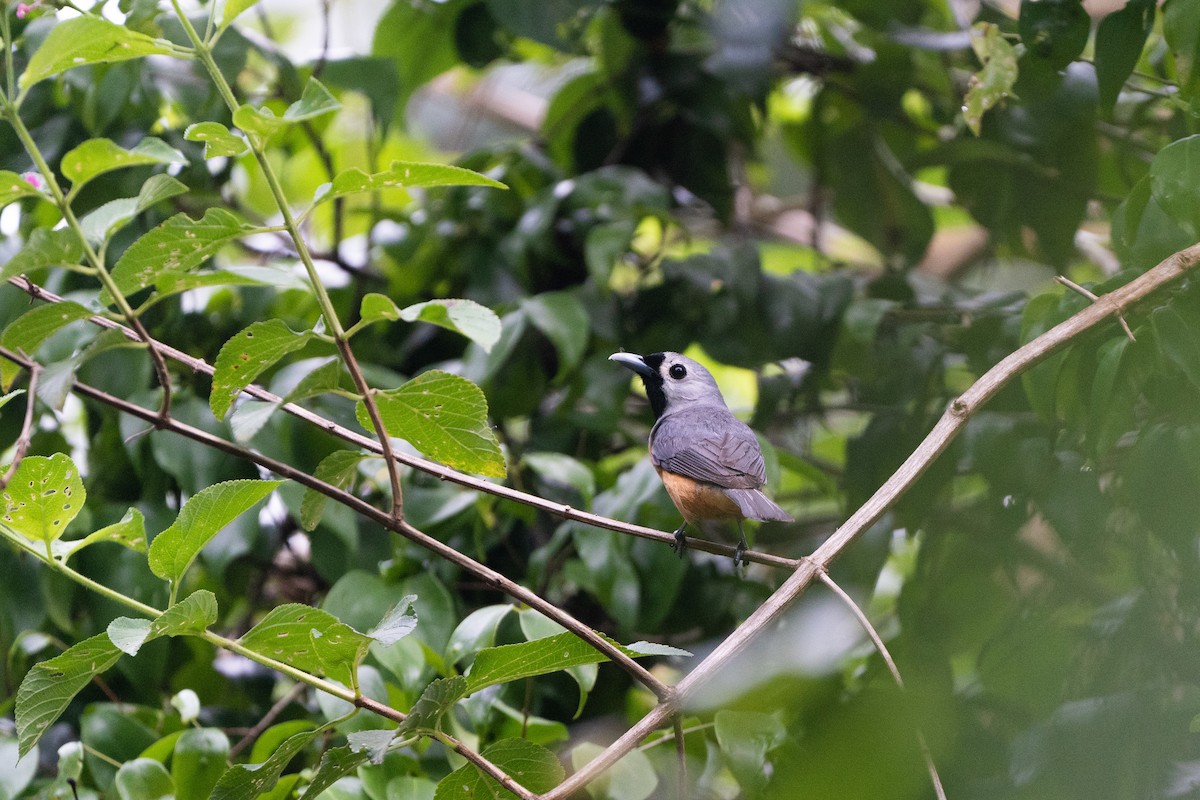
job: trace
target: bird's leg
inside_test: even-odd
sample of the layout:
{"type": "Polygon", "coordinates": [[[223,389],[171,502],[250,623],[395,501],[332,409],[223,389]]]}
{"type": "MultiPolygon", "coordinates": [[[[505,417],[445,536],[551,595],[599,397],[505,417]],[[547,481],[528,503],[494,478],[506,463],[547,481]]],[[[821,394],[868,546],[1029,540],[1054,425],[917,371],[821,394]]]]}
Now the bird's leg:
{"type": "Polygon", "coordinates": [[[682,559],[684,552],[687,546],[684,531],[687,524],[686,519],[674,532],[674,541],[671,546],[673,551],[682,559]]]}
{"type": "Polygon", "coordinates": [[[739,541],[736,547],[734,557],[734,564],[735,570],[746,565],[746,561],[744,558],[744,554],[748,547],[744,534],[740,518],[738,521],[739,541]]]}

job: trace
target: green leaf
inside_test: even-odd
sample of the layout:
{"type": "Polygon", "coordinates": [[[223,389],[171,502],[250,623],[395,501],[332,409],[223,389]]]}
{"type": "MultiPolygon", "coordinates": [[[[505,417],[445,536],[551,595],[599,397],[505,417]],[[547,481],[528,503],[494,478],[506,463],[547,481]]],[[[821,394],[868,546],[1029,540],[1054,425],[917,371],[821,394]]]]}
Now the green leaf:
{"type": "Polygon", "coordinates": [[[309,784],[300,800],[313,800],[339,780],[356,772],[359,767],[369,763],[369,754],[364,751],[356,751],[347,745],[330,749],[325,752],[309,784]]]}
{"type": "Polygon", "coordinates": [[[240,639],[241,644],[274,659],[282,661],[307,672],[326,676],[352,687],[357,686],[357,669],[372,640],[323,610],[300,604],[287,604],[275,608],[240,639]]]}
{"type": "Polygon", "coordinates": [[[568,291],[545,292],[525,300],[522,305],[532,324],[536,327],[551,341],[558,353],[558,366],[557,377],[561,377],[571,371],[579,362],[586,348],[590,333],[590,320],[586,309],[576,295],[568,291]]]}
{"type": "MultiPolygon", "coordinates": [[[[126,295],[153,285],[159,275],[187,271],[195,268],[211,257],[226,243],[255,229],[229,210],[214,207],[207,210],[200,220],[194,220],[184,213],[177,214],[136,240],[124,253],[113,268],[112,276],[121,292],[126,295]]],[[[108,297],[102,294],[102,301],[108,297]]]]}
{"type": "MultiPolygon", "coordinates": [[[[7,798],[26,797],[24,791],[37,775],[39,764],[38,753],[32,753],[21,759],[19,755],[17,742],[7,734],[0,738],[0,765],[4,765],[0,772],[0,797],[7,798]]],[[[59,750],[73,750],[68,744],[59,750]]]]}
{"type": "Polygon", "coordinates": [[[1021,3],[1018,21],[1018,27],[1022,41],[1032,56],[1045,60],[1051,69],[1060,70],[1076,58],[1087,44],[1091,21],[1080,0],[1026,0],[1021,3]]]}
{"type": "Polygon", "coordinates": [[[483,649],[494,646],[496,631],[501,622],[514,610],[511,604],[505,603],[483,607],[472,612],[458,624],[451,635],[445,654],[447,663],[454,664],[464,657],[474,655],[483,649]]]}
{"type": "Polygon", "coordinates": [[[1155,155],[1150,167],[1150,189],[1152,197],[1163,211],[1194,238],[1200,233],[1200,173],[1200,134],[1179,139],[1166,146],[1155,155]]]}
{"type": "Polygon", "coordinates": [[[1200,6],[1188,0],[1168,0],[1163,7],[1162,34],[1168,46],[1175,56],[1178,80],[1181,93],[1184,97],[1192,99],[1194,109],[1197,95],[1200,91],[1200,6]]]}
{"type": "Polygon", "coordinates": [[[310,77],[305,85],[301,98],[289,106],[282,118],[290,122],[295,122],[313,119],[340,109],[341,105],[338,101],[319,80],[314,77],[310,77]]]}
{"type": "MultiPolygon", "coordinates": [[[[225,270],[215,270],[196,273],[164,273],[158,276],[156,285],[158,296],[166,296],[196,289],[223,286],[257,286],[270,285],[266,277],[272,272],[266,268],[242,268],[237,271],[225,270]],[[264,277],[259,278],[250,272],[251,269],[264,277]]],[[[306,283],[300,285],[307,287],[306,283]]]]}
{"type": "Polygon", "coordinates": [[[244,138],[230,131],[227,127],[220,123],[212,121],[205,121],[189,125],[184,133],[184,138],[189,141],[203,142],[205,144],[204,155],[205,160],[220,157],[237,157],[248,151],[248,145],[244,138]]]}
{"type": "Polygon", "coordinates": [[[173,780],[161,763],[149,758],[136,758],[121,765],[116,774],[114,785],[121,800],[174,800],[175,796],[173,780]]]}
{"type": "Polygon", "coordinates": [[[393,161],[390,170],[369,174],[358,168],[351,168],[338,174],[331,183],[322,185],[317,191],[313,202],[316,204],[351,194],[401,188],[420,188],[450,186],[486,186],[504,189],[506,185],[476,172],[456,166],[428,163],[393,161]]]}
{"type": "Polygon", "coordinates": [[[715,716],[715,732],[717,740],[733,773],[748,796],[755,796],[765,787],[768,777],[761,768],[767,761],[767,754],[782,745],[786,737],[786,728],[774,715],[751,711],[719,710],[715,716]]]}
{"type": "Polygon", "coordinates": [[[357,731],[347,734],[348,744],[352,751],[366,755],[371,764],[378,765],[382,764],[389,748],[396,739],[397,732],[393,729],[373,729],[371,730],[357,731]]]}
{"type": "MultiPolygon", "coordinates": [[[[481,389],[462,377],[431,369],[396,389],[377,392],[375,396],[383,422],[389,436],[405,439],[427,456],[456,469],[494,477],[504,477],[505,462],[498,443],[487,422],[487,404],[481,389]]],[[[361,400],[357,406],[357,418],[369,431],[372,425],[361,400]]]]}
{"type": "Polygon", "coordinates": [[[227,0],[223,8],[219,27],[223,29],[232,23],[236,17],[256,4],[259,0],[227,0]]]}
{"type": "MultiPolygon", "coordinates": [[[[342,450],[332,452],[319,463],[313,477],[342,489],[350,487],[357,472],[358,464],[366,457],[364,453],[342,450]]],[[[307,531],[313,531],[319,523],[329,499],[326,495],[306,487],[301,504],[301,525],[307,531]]]]}
{"type": "Polygon", "coordinates": [[[243,104],[236,109],[232,116],[233,123],[239,128],[254,142],[261,143],[288,124],[285,120],[276,116],[269,107],[257,107],[247,104],[243,104]]]}
{"type": "MultiPolygon", "coordinates": [[[[513,778],[529,791],[539,794],[547,793],[561,783],[565,775],[564,769],[557,756],[548,749],[521,738],[509,738],[496,742],[484,750],[482,755],[513,778]]],[[[498,800],[516,797],[493,778],[481,772],[471,763],[456,770],[439,782],[434,800],[479,800],[486,798],[498,800]]]]}
{"type": "Polygon", "coordinates": [[[80,220],[86,239],[95,243],[103,243],[140,213],[158,202],[184,193],[188,190],[185,184],[168,175],[162,174],[155,174],[148,179],[141,189],[137,197],[116,199],[108,202],[89,213],[80,220]]]}
{"type": "Polygon", "coordinates": [[[522,456],[522,462],[537,474],[540,479],[551,484],[571,487],[589,504],[596,491],[596,481],[592,471],[582,462],[564,454],[549,451],[526,452],[522,456]]]}
{"type": "Polygon", "coordinates": [[[460,333],[478,344],[488,353],[498,340],[502,331],[500,319],[493,311],[471,300],[459,299],[440,299],[414,304],[401,309],[387,296],[376,293],[370,293],[364,296],[361,306],[360,317],[365,324],[383,320],[403,320],[409,322],[419,321],[426,322],[460,333]]]}
{"type": "Polygon", "coordinates": [[[0,280],[32,272],[48,266],[64,266],[77,265],[83,257],[83,246],[75,232],[68,227],[55,230],[37,228],[30,235],[25,245],[16,255],[0,268],[0,280]]]}
{"type": "Polygon", "coordinates": [[[176,800],[208,800],[211,792],[226,768],[230,747],[228,739],[224,732],[215,728],[189,728],[182,733],[175,745],[171,760],[171,772],[176,788],[176,800]]]}
{"type": "Polygon", "coordinates": [[[283,481],[233,480],[207,487],[189,499],[184,505],[174,523],[156,537],[150,545],[148,559],[151,570],[159,577],[174,582],[179,580],[203,548],[216,534],[237,517],[262,500],[279,486],[283,481]]]}
{"type": "Polygon", "coordinates": [[[261,764],[237,764],[223,774],[211,793],[211,800],[252,800],[275,787],[283,770],[294,757],[307,746],[316,734],[316,731],[306,731],[292,735],[287,739],[261,764]]]}
{"type": "Polygon", "coordinates": [[[380,622],[366,635],[385,647],[393,644],[414,631],[418,623],[418,618],[413,605],[418,597],[414,594],[405,596],[388,611],[380,622]]]}
{"type": "Polygon", "coordinates": [[[223,419],[240,391],[283,357],[305,346],[314,337],[311,332],[294,332],[279,318],[253,323],[226,342],[222,347],[216,360],[209,403],[213,413],[218,419],[223,419]]]}
{"type": "Polygon", "coordinates": [[[156,137],[146,137],[132,149],[126,149],[105,138],[87,140],[68,152],[62,159],[61,168],[64,176],[73,183],[68,197],[74,197],[83,186],[99,175],[121,168],[157,163],[166,164],[186,163],[186,158],[177,150],[156,137]]]}
{"type": "Polygon", "coordinates": [[[15,172],[0,170],[0,208],[24,197],[43,197],[42,193],[35,188],[27,181],[15,172]]]}
{"type": "Polygon", "coordinates": [[[153,620],[118,617],[108,625],[107,634],[116,647],[129,655],[134,656],[145,642],[162,636],[193,635],[200,634],[217,620],[217,602],[214,594],[207,590],[199,590],[173,606],[153,620]]]}
{"type": "Polygon", "coordinates": [[[21,389],[11,391],[1,396],[0,397],[0,408],[1,408],[17,397],[25,394],[27,390],[21,389]]]}
{"type": "Polygon", "coordinates": [[[1105,16],[1099,23],[1096,34],[1094,59],[1097,75],[1100,108],[1106,112],[1111,112],[1121,89],[1135,67],[1154,23],[1156,8],[1156,0],[1129,0],[1124,7],[1105,16]]]}
{"type": "Polygon", "coordinates": [[[1021,46],[1009,43],[998,26],[992,23],[979,23],[972,27],[971,45],[983,68],[973,75],[964,99],[963,116],[969,128],[976,136],[980,135],[983,115],[1000,102],[1010,96],[1018,75],[1018,59],[1025,49],[1021,46]]]}
{"type": "MultiPolygon", "coordinates": [[[[589,795],[596,800],[644,800],[654,794],[658,782],[657,773],[643,750],[634,749],[624,756],[588,786],[589,795]]],[[[577,770],[591,761],[604,750],[601,746],[586,741],[571,750],[571,763],[577,770]]]]}
{"type": "Polygon", "coordinates": [[[133,31],[97,16],[85,15],[57,23],[31,58],[19,81],[22,92],[40,81],[76,67],[93,64],[118,62],[153,55],[175,55],[176,51],[169,43],[133,31]]]}
{"type": "Polygon", "coordinates": [[[105,632],[114,646],[128,655],[135,656],[141,647],[150,635],[151,627],[151,621],[147,619],[119,617],[109,623],[105,632]]]}
{"type": "Polygon", "coordinates": [[[420,732],[434,732],[440,730],[440,721],[445,712],[467,694],[467,679],[459,674],[451,677],[438,679],[428,685],[410,711],[403,723],[397,728],[397,735],[408,735],[420,732]]]}
{"type": "Polygon", "coordinates": [[[26,675],[17,691],[15,706],[15,717],[20,752],[22,756],[30,751],[44,732],[62,713],[75,695],[97,675],[112,667],[122,654],[112,643],[107,634],[102,633],[74,645],[58,656],[36,664],[26,675]]]}
{"type": "Polygon", "coordinates": [[[1184,375],[1194,388],[1200,389],[1200,338],[1197,334],[1195,327],[1185,320],[1174,307],[1165,306],[1155,310],[1151,316],[1151,324],[1157,337],[1157,343],[1162,353],[1184,375]]]}
{"type": "Polygon", "coordinates": [[[56,453],[51,456],[28,456],[21,461],[14,476],[2,494],[5,505],[3,520],[7,526],[31,540],[49,543],[58,539],[67,525],[72,521],[82,508],[86,499],[86,493],[79,471],[73,461],[64,453],[56,453]]]}
{"type": "Polygon", "coordinates": [[[81,539],[67,541],[60,540],[53,543],[54,556],[64,562],[75,552],[93,544],[101,542],[113,542],[140,553],[146,553],[148,547],[143,515],[138,509],[130,507],[120,521],[99,529],[81,539]]]}
{"type": "MultiPolygon", "coordinates": [[[[12,351],[32,355],[52,335],[67,324],[93,316],[93,312],[78,303],[68,301],[37,306],[13,320],[0,335],[0,344],[12,351]]],[[[10,389],[13,382],[23,369],[14,362],[5,359],[0,361],[0,384],[6,392],[10,389]]]]}

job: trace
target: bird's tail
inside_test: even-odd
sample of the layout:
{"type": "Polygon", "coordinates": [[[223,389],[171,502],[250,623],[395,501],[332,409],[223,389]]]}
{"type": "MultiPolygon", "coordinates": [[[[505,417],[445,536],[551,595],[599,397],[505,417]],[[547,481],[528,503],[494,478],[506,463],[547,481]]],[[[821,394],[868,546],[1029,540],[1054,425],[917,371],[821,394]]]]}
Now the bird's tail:
{"type": "Polygon", "coordinates": [[[755,489],[726,489],[726,494],[736,503],[744,517],[764,521],[771,521],[792,522],[794,518],[775,503],[759,490],[755,489]]]}

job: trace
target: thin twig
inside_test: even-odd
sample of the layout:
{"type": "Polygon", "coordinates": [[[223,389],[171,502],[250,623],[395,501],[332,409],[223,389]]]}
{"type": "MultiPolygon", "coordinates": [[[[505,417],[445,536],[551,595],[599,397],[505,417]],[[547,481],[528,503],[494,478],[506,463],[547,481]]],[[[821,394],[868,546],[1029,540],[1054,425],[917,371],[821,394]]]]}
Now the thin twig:
{"type": "Polygon", "coordinates": [[[16,445],[13,460],[0,480],[0,492],[7,487],[15,474],[26,453],[32,437],[32,431],[36,401],[37,384],[41,369],[39,365],[31,361],[27,369],[29,376],[28,381],[25,413],[20,433],[16,445]]]}
{"type": "Polygon", "coordinates": [[[685,744],[685,737],[682,724],[682,712],[677,712],[673,718],[673,731],[676,742],[677,774],[677,780],[676,795],[679,800],[687,800],[688,774],[685,744]]]}
{"type": "Polygon", "coordinates": [[[229,759],[234,760],[242,751],[256,740],[274,721],[282,712],[302,695],[308,687],[303,683],[296,683],[293,687],[274,703],[257,723],[236,743],[229,749],[229,759]]]}
{"type": "MultiPolygon", "coordinates": [[[[1112,302],[1112,300],[1098,296],[1086,288],[1064,276],[1059,275],[1054,279],[1062,285],[1078,293],[1093,302],[1102,301],[1112,302]]],[[[1116,307],[1116,313],[1118,321],[1128,338],[1132,342],[1136,342],[1135,336],[1124,318],[1122,311],[1120,307],[1116,307]]]]}

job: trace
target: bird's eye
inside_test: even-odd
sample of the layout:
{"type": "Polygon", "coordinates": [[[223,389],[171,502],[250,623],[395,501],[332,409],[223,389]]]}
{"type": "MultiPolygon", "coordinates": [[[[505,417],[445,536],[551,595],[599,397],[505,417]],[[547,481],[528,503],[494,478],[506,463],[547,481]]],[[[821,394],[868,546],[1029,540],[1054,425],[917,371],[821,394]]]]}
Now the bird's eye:
{"type": "Polygon", "coordinates": [[[676,380],[679,380],[685,377],[687,373],[686,368],[682,365],[676,364],[669,367],[669,376],[676,380]]]}

